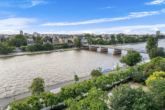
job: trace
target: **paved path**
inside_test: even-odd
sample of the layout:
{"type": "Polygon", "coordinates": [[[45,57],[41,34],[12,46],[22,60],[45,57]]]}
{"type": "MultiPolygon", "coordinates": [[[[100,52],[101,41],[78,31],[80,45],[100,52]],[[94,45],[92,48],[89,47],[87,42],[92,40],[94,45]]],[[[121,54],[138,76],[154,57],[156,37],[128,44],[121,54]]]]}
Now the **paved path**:
{"type": "MultiPolygon", "coordinates": [[[[57,85],[49,87],[46,87],[45,90],[47,92],[54,89],[62,87],[76,83],[74,82],[76,81],[72,81],[68,82],[57,85]]],[[[0,99],[0,110],[4,107],[10,103],[14,101],[14,100],[11,96],[10,98],[0,99]]],[[[16,101],[17,100],[31,96],[31,92],[27,92],[29,93],[20,94],[22,95],[15,96],[16,101]]],[[[91,76],[85,78],[79,79],[78,83],[79,82],[83,82],[81,81],[87,80],[92,77],[89,77],[91,76]]],[[[105,74],[110,73],[110,72],[106,72],[102,73],[105,74]]],[[[115,72],[116,71],[111,71],[111,72],[115,72]]]]}

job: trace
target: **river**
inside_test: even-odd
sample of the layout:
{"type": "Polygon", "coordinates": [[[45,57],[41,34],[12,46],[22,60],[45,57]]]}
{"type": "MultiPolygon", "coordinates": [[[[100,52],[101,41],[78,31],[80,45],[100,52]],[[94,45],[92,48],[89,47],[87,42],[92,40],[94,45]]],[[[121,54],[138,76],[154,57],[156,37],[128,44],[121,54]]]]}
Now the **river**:
{"type": "MultiPolygon", "coordinates": [[[[5,90],[5,86],[6,88],[8,96],[9,95],[13,95],[21,93],[28,91],[28,88],[32,82],[33,78],[40,77],[44,79],[46,85],[52,85],[66,81],[75,79],[74,78],[74,73],[75,73],[79,76],[77,77],[82,77],[90,75],[90,72],[94,69],[101,67],[104,69],[113,68],[118,62],[121,67],[122,65],[119,61],[119,60],[123,54],[124,55],[128,52],[124,51],[123,50],[121,55],[112,55],[113,50],[112,52],[102,53],[101,53],[95,51],[81,50],[72,50],[74,51],[56,52],[46,54],[30,55],[19,56],[6,58],[1,58],[0,61],[0,98],[7,96],[6,95],[5,90]]],[[[145,49],[146,43],[142,43],[140,44],[126,45],[122,47],[136,48],[145,49]]],[[[164,42],[165,44],[165,39],[159,41],[159,47],[165,47],[164,42]]],[[[149,56],[146,54],[140,54],[145,58],[149,56]]]]}

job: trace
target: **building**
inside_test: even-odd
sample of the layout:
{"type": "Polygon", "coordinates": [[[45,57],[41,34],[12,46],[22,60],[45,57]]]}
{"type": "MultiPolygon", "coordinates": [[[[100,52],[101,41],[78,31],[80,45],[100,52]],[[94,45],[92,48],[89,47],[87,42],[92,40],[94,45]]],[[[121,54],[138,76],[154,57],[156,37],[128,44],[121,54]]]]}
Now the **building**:
{"type": "Polygon", "coordinates": [[[38,37],[36,36],[40,36],[40,34],[36,32],[35,33],[34,31],[33,36],[38,37]]]}
{"type": "Polygon", "coordinates": [[[24,33],[24,36],[28,36],[28,33],[24,33]]]}
{"type": "Polygon", "coordinates": [[[160,35],[160,31],[156,31],[156,36],[159,36],[160,35]]]}
{"type": "Polygon", "coordinates": [[[68,38],[66,37],[60,37],[59,39],[59,43],[68,43],[68,38]]]}
{"type": "Polygon", "coordinates": [[[51,43],[50,39],[45,40],[43,41],[43,45],[47,43],[50,43],[51,45],[51,43]]]}
{"type": "Polygon", "coordinates": [[[27,45],[31,45],[36,43],[35,42],[33,39],[27,39],[27,45]]]}
{"type": "Polygon", "coordinates": [[[52,39],[52,43],[55,44],[59,43],[59,38],[56,37],[52,39]]]}
{"type": "Polygon", "coordinates": [[[20,34],[23,35],[23,31],[21,30],[20,29],[20,34]]]}

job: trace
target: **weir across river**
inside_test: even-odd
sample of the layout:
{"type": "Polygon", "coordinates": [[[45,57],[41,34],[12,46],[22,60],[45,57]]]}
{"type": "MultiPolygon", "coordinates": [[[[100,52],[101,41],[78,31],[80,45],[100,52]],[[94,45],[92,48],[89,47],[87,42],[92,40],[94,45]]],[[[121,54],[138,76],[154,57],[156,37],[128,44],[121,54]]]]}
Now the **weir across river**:
{"type": "Polygon", "coordinates": [[[146,53],[147,54],[146,50],[143,50],[131,48],[126,48],[121,46],[117,46],[103,45],[91,45],[85,44],[80,48],[83,49],[89,49],[91,51],[108,52],[110,48],[112,50],[113,48],[113,54],[121,54],[122,49],[123,50],[128,51],[128,50],[132,50],[136,51],[140,53],[146,53]]]}

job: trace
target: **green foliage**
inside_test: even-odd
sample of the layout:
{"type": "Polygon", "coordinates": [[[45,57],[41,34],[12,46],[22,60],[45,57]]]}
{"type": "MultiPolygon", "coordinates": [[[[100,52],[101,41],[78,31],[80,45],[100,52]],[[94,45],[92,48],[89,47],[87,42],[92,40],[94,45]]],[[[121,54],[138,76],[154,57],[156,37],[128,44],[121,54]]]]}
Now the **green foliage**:
{"type": "Polygon", "coordinates": [[[53,50],[53,45],[49,43],[47,43],[43,45],[44,50],[53,50]]]}
{"type": "Polygon", "coordinates": [[[74,41],[74,45],[78,48],[80,48],[82,44],[81,42],[81,38],[79,37],[80,38],[75,38],[74,41]]]}
{"type": "Polygon", "coordinates": [[[111,40],[108,42],[111,44],[116,44],[115,36],[113,35],[111,35],[111,40]]]}
{"type": "Polygon", "coordinates": [[[88,44],[92,44],[94,41],[92,37],[91,37],[87,38],[87,40],[88,44]]]}
{"type": "Polygon", "coordinates": [[[74,75],[74,80],[77,82],[79,79],[77,75],[74,75]]]}
{"type": "Polygon", "coordinates": [[[155,65],[155,64],[159,64],[163,59],[163,58],[159,56],[159,57],[154,58],[149,62],[151,63],[155,65]]]}
{"type": "Polygon", "coordinates": [[[121,69],[120,68],[118,64],[117,62],[116,70],[117,72],[121,69]]]}
{"type": "Polygon", "coordinates": [[[19,103],[14,103],[10,104],[10,108],[11,106],[10,110],[31,110],[30,104],[29,106],[27,103],[17,102],[19,103]]]}
{"type": "Polygon", "coordinates": [[[157,47],[158,45],[158,40],[155,36],[155,38],[153,37],[149,37],[148,42],[147,40],[146,50],[148,54],[149,54],[152,49],[157,47]]]}
{"type": "Polygon", "coordinates": [[[28,50],[26,51],[36,51],[36,49],[37,49],[35,44],[33,45],[28,45],[26,49],[28,50]]]}
{"type": "Polygon", "coordinates": [[[143,80],[142,81],[143,75],[143,73],[141,72],[135,72],[132,77],[134,82],[142,82],[143,80]]]}
{"type": "Polygon", "coordinates": [[[22,46],[19,48],[23,51],[25,51],[27,47],[28,46],[22,46]]]}
{"type": "Polygon", "coordinates": [[[135,68],[139,71],[143,71],[143,69],[150,63],[145,63],[141,65],[137,65],[135,68]]]}
{"type": "Polygon", "coordinates": [[[158,67],[162,68],[161,69],[161,71],[165,71],[165,61],[163,60],[159,63],[158,67]]]}
{"type": "Polygon", "coordinates": [[[151,63],[152,64],[149,64],[144,68],[143,73],[143,77],[147,78],[148,77],[154,73],[156,71],[160,71],[162,69],[156,65],[155,65],[151,63]]]}
{"type": "Polygon", "coordinates": [[[44,92],[44,79],[40,78],[36,78],[34,79],[33,80],[33,81],[30,87],[29,88],[31,91],[32,89],[32,95],[40,95],[40,93],[44,92]]]}
{"type": "Polygon", "coordinates": [[[156,80],[154,80],[150,81],[150,86],[148,87],[150,92],[154,95],[157,101],[157,102],[161,108],[163,108],[161,107],[165,108],[165,100],[164,102],[165,98],[165,79],[160,79],[162,80],[158,79],[156,80]]]}
{"type": "Polygon", "coordinates": [[[9,43],[10,46],[17,46],[15,47],[26,46],[27,45],[27,41],[26,37],[22,36],[24,35],[18,34],[20,35],[17,35],[12,39],[11,40],[9,43]]]}
{"type": "Polygon", "coordinates": [[[42,104],[39,102],[39,97],[37,96],[33,96],[33,95],[27,99],[26,102],[27,104],[31,105],[32,109],[33,110],[39,110],[43,108],[42,104]]]}
{"type": "Polygon", "coordinates": [[[69,46],[66,42],[65,44],[60,47],[64,48],[68,48],[69,46]]]}
{"type": "Polygon", "coordinates": [[[126,55],[124,56],[122,56],[122,58],[120,60],[121,63],[125,63],[130,66],[134,66],[135,65],[139,62],[140,62],[142,57],[139,52],[134,51],[132,50],[128,50],[126,55]]]}
{"type": "Polygon", "coordinates": [[[120,85],[120,86],[113,89],[112,92],[113,95],[112,96],[111,95],[109,99],[111,103],[110,104],[111,109],[116,110],[159,110],[158,106],[155,101],[154,98],[154,96],[147,92],[144,92],[142,89],[142,87],[136,88],[138,89],[133,88],[133,89],[129,86],[131,85],[120,85]]]}
{"type": "Polygon", "coordinates": [[[0,43],[0,54],[5,54],[12,53],[15,48],[7,45],[8,44],[0,43]]]}
{"type": "Polygon", "coordinates": [[[35,37],[33,35],[33,40],[36,41],[34,42],[42,45],[43,44],[43,40],[42,37],[39,36],[35,37]]]}
{"type": "Polygon", "coordinates": [[[102,75],[102,73],[98,70],[94,70],[91,72],[91,76],[94,77],[98,77],[102,75]]]}
{"type": "Polygon", "coordinates": [[[165,57],[164,48],[162,47],[154,47],[156,48],[152,48],[149,53],[150,60],[151,59],[152,59],[159,56],[164,57],[165,57]]]}
{"type": "Polygon", "coordinates": [[[44,104],[47,106],[51,106],[52,109],[52,105],[57,105],[59,100],[58,97],[56,97],[53,93],[47,92],[49,93],[44,92],[41,94],[41,98],[44,100],[44,104]]]}
{"type": "Polygon", "coordinates": [[[103,91],[100,91],[96,88],[92,88],[88,93],[86,98],[79,101],[80,100],[75,100],[71,98],[65,101],[64,104],[68,106],[69,108],[66,110],[88,110],[86,109],[93,110],[107,110],[108,108],[107,104],[103,101],[107,100],[107,93],[103,91]]]}

